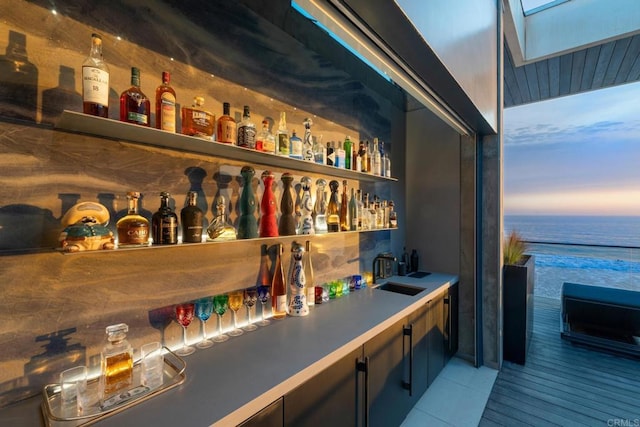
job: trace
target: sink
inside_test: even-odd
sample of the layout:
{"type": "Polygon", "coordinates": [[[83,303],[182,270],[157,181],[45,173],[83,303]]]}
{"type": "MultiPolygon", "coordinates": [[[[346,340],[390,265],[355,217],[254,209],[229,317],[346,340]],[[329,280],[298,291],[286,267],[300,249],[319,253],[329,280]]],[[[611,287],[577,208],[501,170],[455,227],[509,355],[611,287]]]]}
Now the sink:
{"type": "Polygon", "coordinates": [[[416,295],[424,290],[424,288],[417,287],[409,285],[396,283],[392,282],[388,282],[375,288],[376,289],[412,296],[416,295]]]}

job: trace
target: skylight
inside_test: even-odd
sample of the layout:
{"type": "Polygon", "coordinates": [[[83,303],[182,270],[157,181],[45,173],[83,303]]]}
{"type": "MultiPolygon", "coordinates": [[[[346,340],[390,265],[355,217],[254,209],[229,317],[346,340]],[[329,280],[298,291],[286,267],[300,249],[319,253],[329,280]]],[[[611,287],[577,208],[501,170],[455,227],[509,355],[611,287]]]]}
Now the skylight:
{"type": "Polygon", "coordinates": [[[536,13],[569,1],[570,0],[521,0],[522,7],[525,15],[526,16],[536,13]]]}

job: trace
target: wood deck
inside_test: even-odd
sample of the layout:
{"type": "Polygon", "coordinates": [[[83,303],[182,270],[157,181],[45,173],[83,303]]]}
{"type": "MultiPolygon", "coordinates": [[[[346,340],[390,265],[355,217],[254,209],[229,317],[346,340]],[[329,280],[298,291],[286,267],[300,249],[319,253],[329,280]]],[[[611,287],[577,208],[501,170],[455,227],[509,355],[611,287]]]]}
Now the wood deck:
{"type": "Polygon", "coordinates": [[[577,426],[640,426],[640,361],[620,357],[573,345],[560,338],[560,300],[535,297],[534,331],[525,367],[506,361],[499,373],[484,411],[480,426],[506,425],[510,426],[529,425],[537,426],[548,425],[577,426]]]}

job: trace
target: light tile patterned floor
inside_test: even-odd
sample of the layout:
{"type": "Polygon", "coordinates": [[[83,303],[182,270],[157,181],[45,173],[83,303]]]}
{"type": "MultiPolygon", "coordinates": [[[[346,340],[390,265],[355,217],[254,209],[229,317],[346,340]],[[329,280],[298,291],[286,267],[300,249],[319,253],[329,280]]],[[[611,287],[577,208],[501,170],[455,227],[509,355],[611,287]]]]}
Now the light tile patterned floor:
{"type": "Polygon", "coordinates": [[[401,427],[450,426],[477,426],[482,416],[486,404],[499,371],[485,367],[476,368],[470,363],[459,358],[453,358],[447,365],[407,416],[401,427]]]}

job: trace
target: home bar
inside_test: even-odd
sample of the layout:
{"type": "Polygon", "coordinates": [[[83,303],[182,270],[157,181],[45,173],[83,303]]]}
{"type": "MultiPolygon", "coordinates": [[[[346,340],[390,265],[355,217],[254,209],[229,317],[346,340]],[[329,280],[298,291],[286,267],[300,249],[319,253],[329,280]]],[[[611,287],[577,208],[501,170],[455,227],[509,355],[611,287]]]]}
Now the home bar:
{"type": "Polygon", "coordinates": [[[0,4],[0,300],[0,426],[144,425],[295,426],[398,426],[452,357],[498,370],[502,362],[501,322],[502,6],[496,1],[435,2],[367,0],[113,1],[109,2],[20,0],[0,4]],[[160,353],[161,375],[153,378],[151,365],[160,353]]]}

